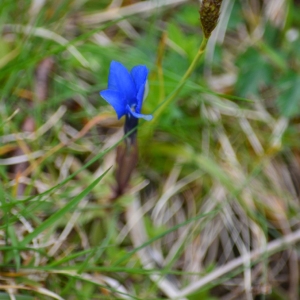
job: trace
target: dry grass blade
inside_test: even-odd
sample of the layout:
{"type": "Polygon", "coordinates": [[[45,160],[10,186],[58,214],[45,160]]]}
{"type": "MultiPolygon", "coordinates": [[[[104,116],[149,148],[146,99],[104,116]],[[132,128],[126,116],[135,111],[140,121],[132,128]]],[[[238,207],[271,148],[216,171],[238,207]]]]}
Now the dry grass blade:
{"type": "Polygon", "coordinates": [[[13,289],[20,290],[27,290],[36,292],[42,295],[44,295],[50,297],[54,299],[60,300],[64,300],[65,299],[61,297],[55,293],[44,288],[40,287],[33,287],[22,285],[0,285],[0,290],[9,290],[13,289]]]}
{"type": "Polygon", "coordinates": [[[90,67],[89,63],[83,55],[78,51],[76,47],[72,45],[68,45],[69,41],[60,35],[54,32],[44,28],[39,28],[28,25],[26,26],[18,24],[7,24],[4,26],[5,30],[15,32],[24,33],[28,35],[32,35],[46,39],[49,39],[54,41],[63,46],[66,46],[67,50],[79,61],[82,66],[88,68],[90,67]]]}
{"type": "Polygon", "coordinates": [[[32,153],[25,154],[16,156],[9,158],[4,159],[0,159],[0,165],[14,165],[30,161],[30,160],[38,158],[44,155],[44,151],[40,150],[41,151],[36,151],[32,153]]]}
{"type": "Polygon", "coordinates": [[[80,22],[81,22],[87,25],[96,25],[123,17],[127,17],[143,13],[150,13],[154,10],[161,7],[165,7],[178,5],[188,1],[186,0],[164,0],[159,2],[149,1],[145,1],[123,7],[114,8],[110,8],[103,12],[85,15],[80,17],[80,22]]]}
{"type": "MultiPolygon", "coordinates": [[[[140,246],[149,239],[148,238],[144,224],[142,215],[138,215],[143,213],[140,208],[140,202],[138,198],[135,198],[134,202],[127,209],[126,213],[127,225],[130,230],[130,236],[132,240],[134,247],[136,248],[140,246]]],[[[174,299],[178,296],[179,292],[175,284],[174,284],[166,277],[155,274],[151,274],[150,277],[151,279],[158,287],[163,293],[172,299],[174,299]]],[[[140,259],[144,269],[154,269],[156,266],[153,250],[149,245],[148,247],[141,249],[138,253],[140,259]]],[[[186,300],[185,296],[181,296],[179,300],[186,300]]]]}
{"type": "Polygon", "coordinates": [[[175,299],[180,299],[181,297],[185,297],[194,292],[200,289],[206,285],[216,280],[222,279],[222,275],[223,276],[233,271],[237,268],[242,266],[245,261],[251,261],[252,263],[257,260],[264,256],[270,256],[275,253],[285,248],[288,248],[292,245],[300,241],[300,229],[283,237],[279,239],[273,241],[269,243],[264,247],[250,252],[240,257],[235,259],[220,267],[196,282],[182,289],[175,299]]]}
{"type": "Polygon", "coordinates": [[[85,280],[89,282],[94,283],[101,286],[101,290],[106,288],[102,286],[107,284],[107,287],[111,287],[111,289],[108,288],[108,293],[103,292],[104,296],[106,294],[111,294],[110,291],[117,296],[122,299],[132,299],[132,298],[129,293],[126,289],[121,283],[114,279],[100,274],[95,274],[93,275],[85,273],[79,274],[73,271],[63,270],[55,270],[51,272],[53,273],[60,274],[64,274],[76,277],[76,278],[85,280]]]}

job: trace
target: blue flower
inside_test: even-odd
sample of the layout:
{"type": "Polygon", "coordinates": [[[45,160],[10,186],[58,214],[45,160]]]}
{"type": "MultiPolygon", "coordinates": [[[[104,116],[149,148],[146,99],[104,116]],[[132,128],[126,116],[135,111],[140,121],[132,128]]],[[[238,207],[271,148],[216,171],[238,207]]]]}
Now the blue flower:
{"type": "Polygon", "coordinates": [[[119,120],[123,115],[127,115],[130,119],[132,115],[135,118],[142,118],[148,121],[152,119],[152,115],[147,115],[141,114],[141,110],[145,92],[145,87],[147,82],[148,70],[146,66],[140,65],[133,67],[130,72],[120,63],[115,61],[111,61],[108,83],[108,89],[100,92],[101,97],[102,97],[113,107],[116,112],[119,120]]]}

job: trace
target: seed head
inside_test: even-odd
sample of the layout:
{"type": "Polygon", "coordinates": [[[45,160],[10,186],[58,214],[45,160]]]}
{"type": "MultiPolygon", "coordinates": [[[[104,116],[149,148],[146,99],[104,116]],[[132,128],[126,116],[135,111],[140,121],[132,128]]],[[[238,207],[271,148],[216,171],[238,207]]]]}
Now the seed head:
{"type": "Polygon", "coordinates": [[[203,0],[200,9],[200,17],[201,25],[203,30],[204,36],[208,39],[216,26],[219,18],[221,4],[223,0],[203,0]]]}

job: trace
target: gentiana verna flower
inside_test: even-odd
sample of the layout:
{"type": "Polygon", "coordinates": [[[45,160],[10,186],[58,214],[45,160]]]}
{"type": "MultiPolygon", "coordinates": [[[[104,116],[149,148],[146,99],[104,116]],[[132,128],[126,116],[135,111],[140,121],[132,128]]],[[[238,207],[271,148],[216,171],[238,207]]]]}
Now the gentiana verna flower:
{"type": "Polygon", "coordinates": [[[120,63],[115,61],[111,61],[108,82],[108,89],[101,91],[100,94],[114,109],[117,114],[119,120],[124,115],[130,119],[138,118],[142,118],[148,121],[152,119],[152,115],[147,115],[141,114],[141,110],[144,97],[146,84],[147,82],[148,70],[146,66],[140,65],[133,67],[130,72],[120,63]]]}

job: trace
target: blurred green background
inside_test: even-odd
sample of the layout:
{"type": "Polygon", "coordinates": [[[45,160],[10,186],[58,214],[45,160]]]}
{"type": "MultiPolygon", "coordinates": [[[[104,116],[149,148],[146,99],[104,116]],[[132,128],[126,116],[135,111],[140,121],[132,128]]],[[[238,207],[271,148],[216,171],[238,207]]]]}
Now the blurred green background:
{"type": "Polygon", "coordinates": [[[300,2],[290,0],[223,0],[222,11],[218,25],[210,39],[205,54],[180,93],[157,120],[154,112],[174,90],[196,54],[203,37],[199,21],[199,2],[190,0],[100,0],[33,0],[29,1],[2,0],[0,6],[0,223],[0,299],[204,299],[299,299],[299,248],[297,244],[300,238],[300,150],[299,126],[300,106],[300,59],[299,50],[300,2]],[[141,63],[149,68],[149,93],[142,110],[155,116],[153,122],[140,122],[138,130],[139,161],[126,193],[112,202],[116,145],[122,142],[123,120],[117,120],[115,112],[99,95],[99,91],[107,88],[109,65],[112,60],[119,61],[129,69],[141,63]]]}

